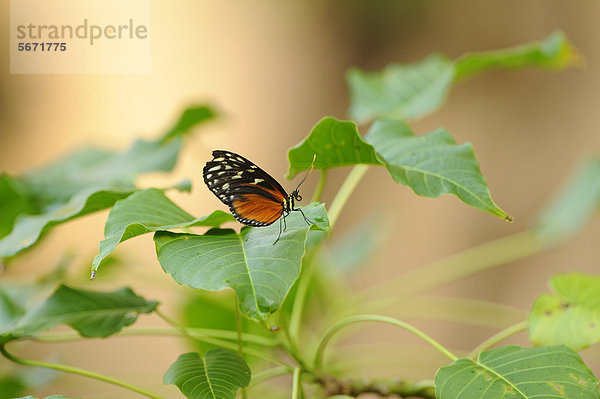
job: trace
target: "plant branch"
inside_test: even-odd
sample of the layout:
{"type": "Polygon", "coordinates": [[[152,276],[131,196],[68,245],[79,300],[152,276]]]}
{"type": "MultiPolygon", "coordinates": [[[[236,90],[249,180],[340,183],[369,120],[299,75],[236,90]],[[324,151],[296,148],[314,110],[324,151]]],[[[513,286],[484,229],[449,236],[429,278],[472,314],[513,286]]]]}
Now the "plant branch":
{"type": "Polygon", "coordinates": [[[20,358],[9,353],[6,349],[4,343],[0,347],[0,353],[10,360],[21,365],[46,368],[90,378],[105,382],[111,384],[116,385],[129,390],[154,399],[164,399],[164,397],[154,394],[141,388],[117,379],[107,376],[86,370],[70,366],[34,360],[20,358]]]}
{"type": "Polygon", "coordinates": [[[516,324],[508,327],[501,331],[495,334],[480,344],[474,349],[471,352],[467,357],[473,359],[474,359],[483,351],[511,336],[526,330],[528,326],[528,321],[523,321],[516,324]]]}
{"type": "Polygon", "coordinates": [[[432,338],[412,325],[390,317],[378,315],[357,315],[339,321],[329,328],[323,335],[315,353],[314,366],[315,370],[320,370],[321,368],[324,349],[332,337],[340,330],[345,327],[355,323],[366,322],[379,322],[394,325],[402,328],[418,336],[430,344],[448,358],[453,361],[457,360],[457,357],[432,338]]]}
{"type": "Polygon", "coordinates": [[[383,397],[388,397],[392,395],[397,395],[402,398],[409,397],[428,399],[435,399],[435,391],[432,381],[417,382],[417,383],[398,379],[388,380],[378,380],[366,378],[355,379],[349,378],[345,379],[341,379],[331,376],[319,376],[316,380],[323,388],[326,397],[330,396],[343,395],[354,397],[364,394],[374,394],[383,397]]]}
{"type": "Polygon", "coordinates": [[[360,165],[355,165],[341,186],[332,202],[332,204],[328,212],[328,215],[330,223],[330,229],[333,227],[343,208],[352,193],[368,169],[370,165],[358,164],[360,165]]]}
{"type": "Polygon", "coordinates": [[[320,202],[321,197],[326,183],[327,177],[327,171],[325,170],[321,170],[319,180],[314,192],[313,195],[311,202],[320,202]]]}

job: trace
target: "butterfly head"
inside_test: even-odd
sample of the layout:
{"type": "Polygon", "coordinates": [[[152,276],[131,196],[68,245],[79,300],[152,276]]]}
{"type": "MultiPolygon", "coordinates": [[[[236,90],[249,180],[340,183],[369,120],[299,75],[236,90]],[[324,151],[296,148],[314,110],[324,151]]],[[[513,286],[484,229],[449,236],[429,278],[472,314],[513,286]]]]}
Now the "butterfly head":
{"type": "Polygon", "coordinates": [[[294,200],[299,202],[302,201],[302,197],[299,193],[298,189],[295,189],[291,194],[291,195],[294,199],[294,200]]]}

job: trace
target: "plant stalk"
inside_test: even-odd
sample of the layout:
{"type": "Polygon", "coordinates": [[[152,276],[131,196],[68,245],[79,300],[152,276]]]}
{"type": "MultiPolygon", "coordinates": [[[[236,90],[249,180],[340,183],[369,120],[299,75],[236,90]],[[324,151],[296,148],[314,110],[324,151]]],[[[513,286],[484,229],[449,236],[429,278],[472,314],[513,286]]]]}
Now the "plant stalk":
{"type": "Polygon", "coordinates": [[[301,371],[299,367],[295,367],[293,373],[293,378],[292,395],[292,399],[299,399],[300,395],[300,381],[301,371]]]}
{"type": "Polygon", "coordinates": [[[316,371],[321,369],[324,350],[326,346],[333,336],[340,330],[345,327],[355,323],[366,322],[379,322],[394,325],[402,328],[416,335],[426,341],[452,361],[458,360],[456,359],[458,358],[435,340],[415,327],[407,323],[390,317],[378,315],[357,315],[339,321],[329,328],[323,335],[317,348],[314,360],[314,367],[316,371]]]}
{"type": "MultiPolygon", "coordinates": [[[[236,324],[238,344],[238,352],[241,358],[245,360],[244,357],[244,350],[242,336],[242,320],[241,313],[239,309],[239,303],[237,295],[234,295],[234,304],[236,315],[236,324]]],[[[241,393],[242,399],[248,399],[247,391],[245,387],[241,387],[241,393]]]]}
{"type": "Polygon", "coordinates": [[[327,171],[325,170],[321,170],[319,180],[314,192],[313,195],[311,202],[320,202],[321,197],[326,183],[327,177],[327,171]]]}
{"type": "Polygon", "coordinates": [[[333,227],[343,208],[350,196],[366,172],[369,168],[369,165],[359,164],[360,165],[355,165],[341,186],[336,195],[328,212],[328,215],[331,229],[333,227]]]}
{"type": "Polygon", "coordinates": [[[11,354],[6,350],[5,345],[0,345],[0,353],[10,360],[18,364],[35,367],[41,367],[90,378],[105,382],[111,384],[116,385],[129,390],[154,399],[166,399],[163,397],[152,393],[144,389],[117,379],[107,376],[86,370],[70,366],[34,360],[20,358],[11,354]]]}

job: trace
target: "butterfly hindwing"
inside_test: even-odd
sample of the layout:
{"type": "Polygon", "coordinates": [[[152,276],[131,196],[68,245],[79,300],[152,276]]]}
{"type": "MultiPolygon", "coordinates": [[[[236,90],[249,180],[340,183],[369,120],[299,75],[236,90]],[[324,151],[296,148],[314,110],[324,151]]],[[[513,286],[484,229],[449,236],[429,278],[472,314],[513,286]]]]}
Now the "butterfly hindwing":
{"type": "Polygon", "coordinates": [[[250,161],[239,155],[228,151],[216,150],[213,153],[213,159],[207,163],[203,170],[204,180],[209,189],[224,203],[228,206],[233,215],[242,223],[254,226],[265,226],[271,224],[283,215],[287,203],[288,195],[278,182],[267,173],[250,161]]]}

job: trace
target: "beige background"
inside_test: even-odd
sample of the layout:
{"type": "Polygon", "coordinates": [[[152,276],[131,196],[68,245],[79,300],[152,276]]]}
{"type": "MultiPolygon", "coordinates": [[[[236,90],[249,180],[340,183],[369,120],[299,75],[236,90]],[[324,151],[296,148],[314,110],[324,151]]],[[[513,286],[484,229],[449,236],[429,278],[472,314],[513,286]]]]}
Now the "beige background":
{"type": "MultiPolygon", "coordinates": [[[[218,2],[173,0],[152,2],[152,73],[145,75],[59,75],[20,76],[8,74],[8,29],[0,29],[0,48],[3,55],[0,79],[0,170],[16,174],[41,165],[78,146],[93,143],[116,149],[125,148],[134,137],[155,137],[175,119],[183,107],[194,102],[211,102],[223,112],[221,120],[201,129],[185,148],[174,174],[149,176],[139,181],[142,186],[165,184],[189,177],[195,185],[191,195],[174,194],[170,197],[195,216],[205,215],[221,205],[202,184],[201,169],[215,147],[242,153],[282,180],[287,167],[286,150],[302,139],[323,115],[345,118],[348,101],[343,72],[352,65],[375,70],[391,62],[416,62],[434,51],[457,57],[468,51],[496,49],[546,37],[553,29],[562,29],[586,58],[586,67],[559,72],[532,70],[489,73],[454,87],[445,106],[434,115],[412,125],[421,134],[443,125],[460,142],[472,142],[495,201],[516,219],[514,225],[468,207],[449,195],[435,200],[417,197],[406,187],[394,184],[383,169],[369,171],[341,216],[336,234],[340,235],[377,209],[390,219],[392,235],[382,244],[382,250],[351,283],[357,289],[473,246],[530,228],[539,210],[558,189],[578,161],[599,151],[600,64],[600,3],[591,1],[567,2],[555,0],[509,1],[265,1],[218,2]]],[[[437,290],[433,294],[495,301],[527,311],[536,296],[547,291],[546,282],[555,272],[572,270],[598,272],[600,222],[596,218],[578,237],[550,252],[501,267],[437,290]]],[[[176,398],[176,389],[160,384],[164,370],[185,348],[171,338],[119,338],[114,340],[28,347],[32,357],[57,359],[127,380],[176,398]]],[[[102,212],[57,228],[41,245],[14,263],[0,279],[30,278],[53,266],[66,249],[78,252],[70,274],[72,283],[99,289],[109,285],[101,280],[87,284],[87,267],[97,249],[107,212],[102,212]]],[[[428,379],[443,359],[428,349],[415,366],[416,351],[408,335],[391,328],[370,328],[353,342],[394,342],[398,351],[382,351],[382,367],[359,370],[354,375],[393,374],[428,379]]],[[[131,263],[113,285],[129,284],[144,294],[171,304],[178,288],[161,270],[155,258],[150,235],[125,243],[117,252],[131,263]]],[[[410,319],[454,350],[469,350],[496,330],[455,323],[436,323],[415,318],[410,319]]],[[[49,388],[32,393],[42,395],[57,393],[88,398],[134,397],[119,389],[74,377],[65,377],[49,388]]],[[[333,171],[323,198],[329,202],[348,170],[333,171]]],[[[592,350],[583,355],[598,374],[600,370],[600,355],[592,350]]],[[[3,26],[8,26],[8,0],[2,0],[3,26]]],[[[316,173],[303,190],[309,194],[316,183],[316,173]]],[[[141,323],[157,326],[161,322],[145,316],[141,323]]],[[[284,182],[284,187],[294,188],[294,182],[284,182]]],[[[348,353],[356,359],[357,347],[348,353]]],[[[373,353],[372,345],[361,350],[373,353]]]]}

